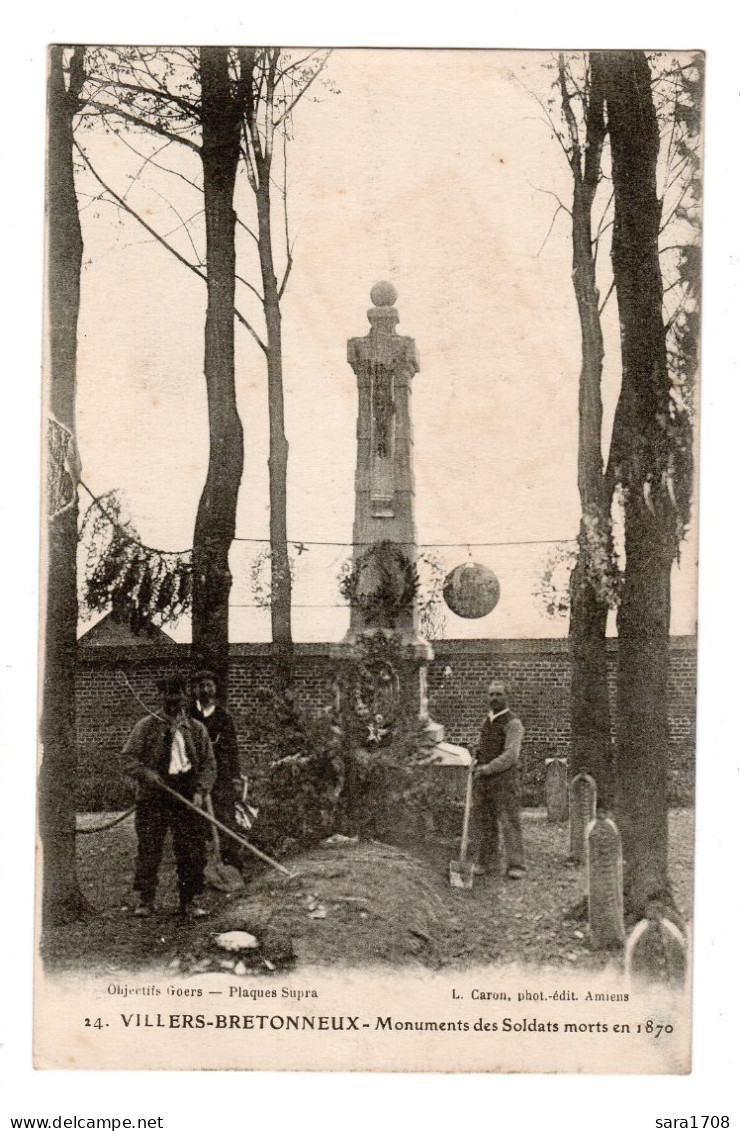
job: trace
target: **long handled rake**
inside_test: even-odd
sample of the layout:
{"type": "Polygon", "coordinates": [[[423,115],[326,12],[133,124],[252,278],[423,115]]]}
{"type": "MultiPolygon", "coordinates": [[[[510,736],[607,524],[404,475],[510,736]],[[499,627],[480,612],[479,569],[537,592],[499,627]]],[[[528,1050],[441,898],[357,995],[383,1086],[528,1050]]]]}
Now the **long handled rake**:
{"type": "Polygon", "coordinates": [[[256,857],[283,874],[291,878],[295,875],[278,862],[257,848],[244,838],[238,835],[215,817],[200,808],[158,779],[156,783],[157,787],[176,799],[189,809],[208,822],[222,833],[226,835],[246,849],[256,857]]]}

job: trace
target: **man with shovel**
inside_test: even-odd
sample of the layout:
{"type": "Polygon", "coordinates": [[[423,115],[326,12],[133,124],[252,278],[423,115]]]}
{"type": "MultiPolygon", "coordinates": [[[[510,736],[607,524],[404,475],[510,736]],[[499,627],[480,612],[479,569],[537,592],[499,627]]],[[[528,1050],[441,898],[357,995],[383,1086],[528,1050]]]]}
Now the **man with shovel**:
{"type": "Polygon", "coordinates": [[[476,864],[473,869],[475,874],[482,875],[499,868],[499,829],[502,833],[507,861],[507,878],[514,880],[521,879],[526,872],[520,817],[520,797],[519,764],[524,730],[521,722],[509,709],[505,684],[493,680],[488,689],[489,711],[483,723],[474,775],[473,822],[473,836],[476,864]]]}
{"type": "Polygon", "coordinates": [[[168,829],[171,833],[177,869],[180,914],[194,919],[209,913],[197,903],[204,884],[206,822],[179,800],[178,796],[199,807],[216,780],[216,763],[207,729],[187,714],[187,694],[185,682],[177,676],[158,681],[160,711],[149,714],[136,724],[123,750],[123,771],[136,780],[139,788],[135,820],[138,848],[133,887],[140,897],[134,915],[148,917],[153,911],[159,870],[168,829]]]}

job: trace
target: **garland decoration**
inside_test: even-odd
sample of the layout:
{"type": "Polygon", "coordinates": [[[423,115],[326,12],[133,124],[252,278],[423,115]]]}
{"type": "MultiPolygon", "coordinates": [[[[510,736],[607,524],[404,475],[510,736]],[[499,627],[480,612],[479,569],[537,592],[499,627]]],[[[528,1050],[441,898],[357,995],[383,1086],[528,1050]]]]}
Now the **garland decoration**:
{"type": "Polygon", "coordinates": [[[409,612],[416,602],[420,584],[418,569],[398,545],[386,540],[370,546],[339,580],[340,592],[352,607],[360,610],[366,622],[392,629],[401,616],[409,612]]]}
{"type": "Polygon", "coordinates": [[[127,622],[134,633],[167,623],[176,623],[192,606],[192,555],[190,551],[180,552],[163,551],[143,544],[131,522],[123,517],[121,496],[115,490],[93,500],[85,515],[79,536],[85,552],[85,567],[82,574],[80,601],[86,613],[111,611],[116,619],[127,622]]]}

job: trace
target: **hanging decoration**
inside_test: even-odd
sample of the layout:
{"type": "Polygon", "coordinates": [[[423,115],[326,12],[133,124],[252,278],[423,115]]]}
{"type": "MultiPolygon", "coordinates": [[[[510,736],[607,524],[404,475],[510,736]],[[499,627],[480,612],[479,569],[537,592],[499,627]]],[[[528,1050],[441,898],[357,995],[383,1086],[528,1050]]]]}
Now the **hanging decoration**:
{"type": "Polygon", "coordinates": [[[465,619],[477,619],[487,616],[496,606],[500,597],[500,585],[493,571],[486,566],[471,560],[456,567],[446,575],[442,590],[445,603],[452,612],[465,619]]]}
{"type": "Polygon", "coordinates": [[[134,633],[167,623],[175,623],[190,609],[192,594],[192,558],[190,552],[168,552],[144,545],[130,522],[123,518],[121,499],[117,492],[113,491],[95,499],[86,513],[80,534],[85,553],[85,566],[82,578],[81,605],[86,613],[111,611],[116,618],[126,622],[134,633]]]}

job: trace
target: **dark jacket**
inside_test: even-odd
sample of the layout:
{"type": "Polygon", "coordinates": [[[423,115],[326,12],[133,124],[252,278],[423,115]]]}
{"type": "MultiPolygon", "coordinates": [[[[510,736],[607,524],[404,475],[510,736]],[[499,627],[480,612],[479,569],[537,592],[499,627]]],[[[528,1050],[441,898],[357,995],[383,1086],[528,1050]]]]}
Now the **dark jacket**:
{"type": "Polygon", "coordinates": [[[204,717],[196,703],[191,707],[191,716],[205,727],[210,738],[217,767],[217,774],[213,791],[233,793],[232,783],[240,779],[241,770],[236,729],[230,712],[218,704],[208,717],[204,717]]]}
{"type": "Polygon", "coordinates": [[[193,782],[196,792],[206,792],[211,789],[216,778],[216,762],[208,732],[200,723],[184,714],[174,724],[151,715],[141,719],[134,727],[124,747],[122,754],[124,772],[138,781],[142,780],[142,772],[144,768],[156,771],[165,779],[169,764],[174,726],[183,734],[186,754],[193,769],[193,782]]]}

